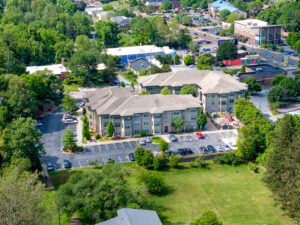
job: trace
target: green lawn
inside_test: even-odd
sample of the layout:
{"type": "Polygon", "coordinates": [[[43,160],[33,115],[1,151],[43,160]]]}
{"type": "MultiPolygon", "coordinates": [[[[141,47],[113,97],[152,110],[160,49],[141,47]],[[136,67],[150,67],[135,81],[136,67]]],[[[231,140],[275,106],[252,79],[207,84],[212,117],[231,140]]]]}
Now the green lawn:
{"type": "MultiPolygon", "coordinates": [[[[174,224],[179,225],[188,224],[191,220],[207,210],[211,210],[215,212],[225,225],[260,225],[264,224],[271,225],[285,225],[294,224],[292,220],[287,217],[283,216],[283,211],[279,207],[275,206],[269,190],[262,181],[263,172],[256,174],[249,171],[247,165],[243,165],[236,168],[229,166],[221,166],[210,163],[210,169],[191,169],[184,166],[180,169],[166,171],[162,172],[167,185],[167,194],[162,196],[149,196],[149,199],[153,201],[157,207],[157,211],[161,217],[164,224],[174,224]]],[[[84,172],[92,168],[87,169],[65,170],[52,173],[52,178],[56,188],[68,178],[73,173],[84,172]]],[[[133,185],[137,185],[136,177],[143,169],[137,167],[132,163],[127,163],[126,166],[130,167],[132,172],[128,182],[133,185]]]]}
{"type": "Polygon", "coordinates": [[[66,92],[79,92],[78,85],[77,84],[73,84],[67,85],[68,84],[63,84],[64,90],[66,92]]]}

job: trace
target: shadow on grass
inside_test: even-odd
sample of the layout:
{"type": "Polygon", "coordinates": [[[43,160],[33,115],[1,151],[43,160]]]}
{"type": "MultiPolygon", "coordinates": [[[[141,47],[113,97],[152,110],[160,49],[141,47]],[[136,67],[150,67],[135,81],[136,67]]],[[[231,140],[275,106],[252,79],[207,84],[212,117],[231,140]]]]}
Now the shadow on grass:
{"type": "Polygon", "coordinates": [[[62,170],[58,171],[51,171],[49,174],[51,178],[53,185],[56,191],[59,187],[59,186],[65,184],[72,175],[79,174],[83,173],[83,171],[75,170],[62,170]]]}

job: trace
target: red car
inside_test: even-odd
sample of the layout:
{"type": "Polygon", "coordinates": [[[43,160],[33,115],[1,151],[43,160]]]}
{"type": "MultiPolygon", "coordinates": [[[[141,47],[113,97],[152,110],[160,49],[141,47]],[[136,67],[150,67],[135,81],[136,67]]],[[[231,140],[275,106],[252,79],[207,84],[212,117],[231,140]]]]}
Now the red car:
{"type": "Polygon", "coordinates": [[[204,137],[202,133],[198,132],[196,133],[195,133],[198,138],[199,139],[203,139],[204,137]]]}
{"type": "Polygon", "coordinates": [[[43,114],[39,115],[34,118],[37,120],[42,120],[46,118],[47,117],[43,114]]]}

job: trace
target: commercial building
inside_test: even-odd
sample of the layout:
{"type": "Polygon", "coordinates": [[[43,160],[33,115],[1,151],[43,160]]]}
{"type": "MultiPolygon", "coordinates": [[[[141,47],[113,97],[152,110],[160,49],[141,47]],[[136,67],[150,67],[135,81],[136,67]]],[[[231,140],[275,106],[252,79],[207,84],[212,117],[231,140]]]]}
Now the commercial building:
{"type": "Polygon", "coordinates": [[[238,80],[231,76],[220,71],[194,70],[188,70],[184,71],[178,71],[158,74],[154,75],[144,76],[138,78],[138,82],[141,89],[149,92],[152,94],[156,94],[160,93],[161,89],[165,87],[168,87],[172,94],[179,94],[182,86],[187,85],[193,85],[196,89],[197,95],[202,104],[203,108],[205,112],[232,112],[233,108],[234,100],[240,97],[245,97],[245,92],[247,89],[247,85],[238,81],[238,80]]]}
{"type": "Polygon", "coordinates": [[[156,54],[161,54],[159,55],[167,54],[171,56],[175,55],[176,51],[166,46],[162,47],[158,47],[153,45],[147,45],[143,46],[124,47],[116,48],[109,48],[105,51],[108,55],[119,56],[121,59],[121,64],[128,64],[128,62],[134,60],[138,58],[145,58],[149,60],[150,60],[155,57],[156,54]]]}
{"type": "Polygon", "coordinates": [[[30,66],[26,67],[26,72],[30,74],[33,74],[39,71],[42,71],[47,70],[51,73],[58,76],[60,80],[64,80],[68,73],[71,72],[64,64],[64,59],[62,59],[61,62],[61,64],[56,64],[40,66],[30,66]]]}
{"type": "Polygon", "coordinates": [[[171,124],[173,120],[179,117],[183,118],[186,124],[185,129],[195,129],[197,126],[197,116],[201,105],[199,100],[191,95],[162,95],[158,94],[152,95],[139,95],[134,89],[113,86],[99,89],[86,95],[87,101],[87,114],[90,123],[90,127],[94,128],[102,136],[106,136],[106,128],[109,121],[112,121],[114,125],[114,136],[129,137],[142,131],[147,133],[158,134],[167,133],[173,130],[171,124]]]}
{"type": "Polygon", "coordinates": [[[260,45],[263,43],[274,44],[279,44],[281,41],[281,31],[282,33],[281,25],[268,25],[268,23],[267,22],[256,19],[245,19],[247,20],[235,21],[234,24],[234,34],[238,36],[242,36],[243,37],[248,38],[251,44],[260,45]]]}
{"type": "MultiPolygon", "coordinates": [[[[158,9],[160,6],[161,5],[168,0],[146,0],[145,3],[146,6],[152,5],[155,8],[153,9],[158,9]]],[[[169,0],[172,4],[172,9],[180,8],[180,0],[169,0]]]]}
{"type": "Polygon", "coordinates": [[[255,77],[258,83],[267,86],[271,85],[271,83],[275,76],[282,74],[287,75],[287,71],[275,65],[265,64],[260,64],[258,65],[250,65],[245,67],[246,71],[245,73],[240,73],[238,76],[240,81],[241,81],[249,77],[255,77]]]}
{"type": "Polygon", "coordinates": [[[108,220],[103,222],[98,223],[95,225],[162,225],[162,224],[156,212],[157,211],[151,210],[137,209],[127,208],[123,208],[119,210],[117,210],[117,217],[108,220]]]}
{"type": "MultiPolygon", "coordinates": [[[[223,64],[227,66],[245,65],[252,64],[256,64],[260,63],[260,56],[258,55],[245,55],[247,56],[238,59],[230,60],[223,60],[223,64]]],[[[241,55],[243,55],[242,53],[241,55]]]]}
{"type": "Polygon", "coordinates": [[[208,4],[208,9],[209,13],[211,13],[213,17],[217,17],[222,10],[229,10],[231,14],[232,13],[234,12],[244,17],[245,18],[247,18],[247,13],[243,11],[240,10],[231,4],[231,3],[224,0],[218,0],[214,2],[208,4]]]}

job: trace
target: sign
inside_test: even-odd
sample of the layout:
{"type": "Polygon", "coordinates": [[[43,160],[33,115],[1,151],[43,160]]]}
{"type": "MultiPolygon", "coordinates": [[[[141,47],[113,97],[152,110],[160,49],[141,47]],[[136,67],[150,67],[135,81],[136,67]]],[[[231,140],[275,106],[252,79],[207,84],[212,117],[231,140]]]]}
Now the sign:
{"type": "Polygon", "coordinates": [[[284,55],[283,61],[284,63],[288,63],[288,55],[284,55]]]}

